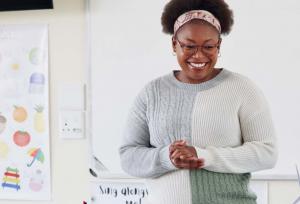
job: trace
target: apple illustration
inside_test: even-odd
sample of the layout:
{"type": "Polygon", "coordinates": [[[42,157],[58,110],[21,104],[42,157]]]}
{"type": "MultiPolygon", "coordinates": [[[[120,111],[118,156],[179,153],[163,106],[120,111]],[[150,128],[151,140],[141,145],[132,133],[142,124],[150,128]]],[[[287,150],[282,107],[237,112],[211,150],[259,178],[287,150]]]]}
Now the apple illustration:
{"type": "Polygon", "coordinates": [[[13,140],[15,144],[21,147],[23,147],[27,145],[30,141],[30,137],[29,133],[25,131],[20,131],[20,130],[16,132],[15,132],[13,136],[13,140]]]}
{"type": "Polygon", "coordinates": [[[6,119],[3,115],[2,116],[0,112],[0,135],[5,129],[7,120],[6,119]]]}

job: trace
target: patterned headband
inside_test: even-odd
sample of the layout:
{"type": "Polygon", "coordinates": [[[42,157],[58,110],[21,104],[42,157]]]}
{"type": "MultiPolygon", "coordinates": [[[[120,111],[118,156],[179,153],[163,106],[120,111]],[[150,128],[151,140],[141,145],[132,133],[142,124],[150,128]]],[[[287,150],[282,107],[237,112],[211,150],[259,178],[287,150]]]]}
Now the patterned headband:
{"type": "Polygon", "coordinates": [[[221,28],[220,23],[216,17],[211,13],[205,10],[191,10],[179,16],[175,22],[174,27],[174,34],[176,34],[177,30],[183,25],[188,22],[194,19],[197,19],[204,20],[211,24],[212,25],[221,33],[221,28]]]}

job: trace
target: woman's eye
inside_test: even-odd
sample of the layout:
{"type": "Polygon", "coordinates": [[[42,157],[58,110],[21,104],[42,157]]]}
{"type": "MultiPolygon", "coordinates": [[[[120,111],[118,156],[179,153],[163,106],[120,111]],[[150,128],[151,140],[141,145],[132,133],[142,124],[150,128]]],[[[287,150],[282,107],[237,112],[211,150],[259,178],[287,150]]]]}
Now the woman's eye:
{"type": "Polygon", "coordinates": [[[209,50],[214,48],[216,46],[210,45],[206,45],[204,46],[203,47],[203,48],[209,50]]]}
{"type": "Polygon", "coordinates": [[[193,45],[186,45],[186,47],[185,45],[186,49],[195,49],[197,47],[193,45]]]}

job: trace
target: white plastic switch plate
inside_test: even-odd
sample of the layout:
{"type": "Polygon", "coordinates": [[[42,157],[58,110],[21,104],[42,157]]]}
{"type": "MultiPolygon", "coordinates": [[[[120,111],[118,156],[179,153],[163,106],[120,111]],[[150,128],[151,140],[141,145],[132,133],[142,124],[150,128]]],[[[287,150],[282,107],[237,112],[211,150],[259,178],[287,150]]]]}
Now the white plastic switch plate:
{"type": "Polygon", "coordinates": [[[84,137],[84,122],[84,112],[79,110],[62,110],[60,111],[59,122],[59,134],[62,139],[79,139],[84,137]]]}
{"type": "Polygon", "coordinates": [[[59,86],[59,108],[63,110],[85,110],[85,85],[80,83],[64,83],[59,86]]]}

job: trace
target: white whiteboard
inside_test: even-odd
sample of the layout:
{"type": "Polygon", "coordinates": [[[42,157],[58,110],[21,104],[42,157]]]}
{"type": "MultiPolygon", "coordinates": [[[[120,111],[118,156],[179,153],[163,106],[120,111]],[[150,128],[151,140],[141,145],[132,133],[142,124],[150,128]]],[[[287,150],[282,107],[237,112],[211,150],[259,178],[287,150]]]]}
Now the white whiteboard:
{"type": "MultiPolygon", "coordinates": [[[[99,160],[109,171],[99,173],[104,177],[124,177],[125,173],[121,170],[118,150],[122,136],[125,118],[135,96],[147,82],[155,78],[168,73],[175,69],[180,69],[175,58],[172,54],[171,43],[171,36],[162,33],[160,19],[163,8],[167,1],[157,0],[152,1],[142,0],[124,1],[120,0],[90,0],[89,11],[90,38],[91,64],[89,72],[90,76],[89,83],[89,112],[90,116],[89,129],[91,136],[91,154],[99,160]]],[[[224,36],[221,48],[221,56],[218,62],[218,67],[222,67],[245,75],[252,79],[264,92],[270,104],[279,142],[279,159],[277,165],[274,169],[254,173],[254,178],[263,179],[288,179],[295,178],[295,164],[300,162],[300,107],[300,55],[298,51],[300,47],[300,2],[293,0],[287,0],[283,2],[278,0],[248,0],[244,1],[236,0],[229,0],[228,3],[233,10],[235,22],[232,31],[228,36],[224,36]]],[[[92,159],[92,169],[97,171],[99,164],[95,164],[92,159]]]]}
{"type": "MultiPolygon", "coordinates": [[[[143,182],[134,182],[126,180],[119,181],[113,180],[104,180],[100,181],[94,181],[90,183],[91,201],[92,204],[115,204],[134,203],[143,204],[147,203],[148,194],[148,190],[143,182]]],[[[268,204],[268,181],[250,181],[249,187],[257,196],[257,204],[268,204]]]]}

